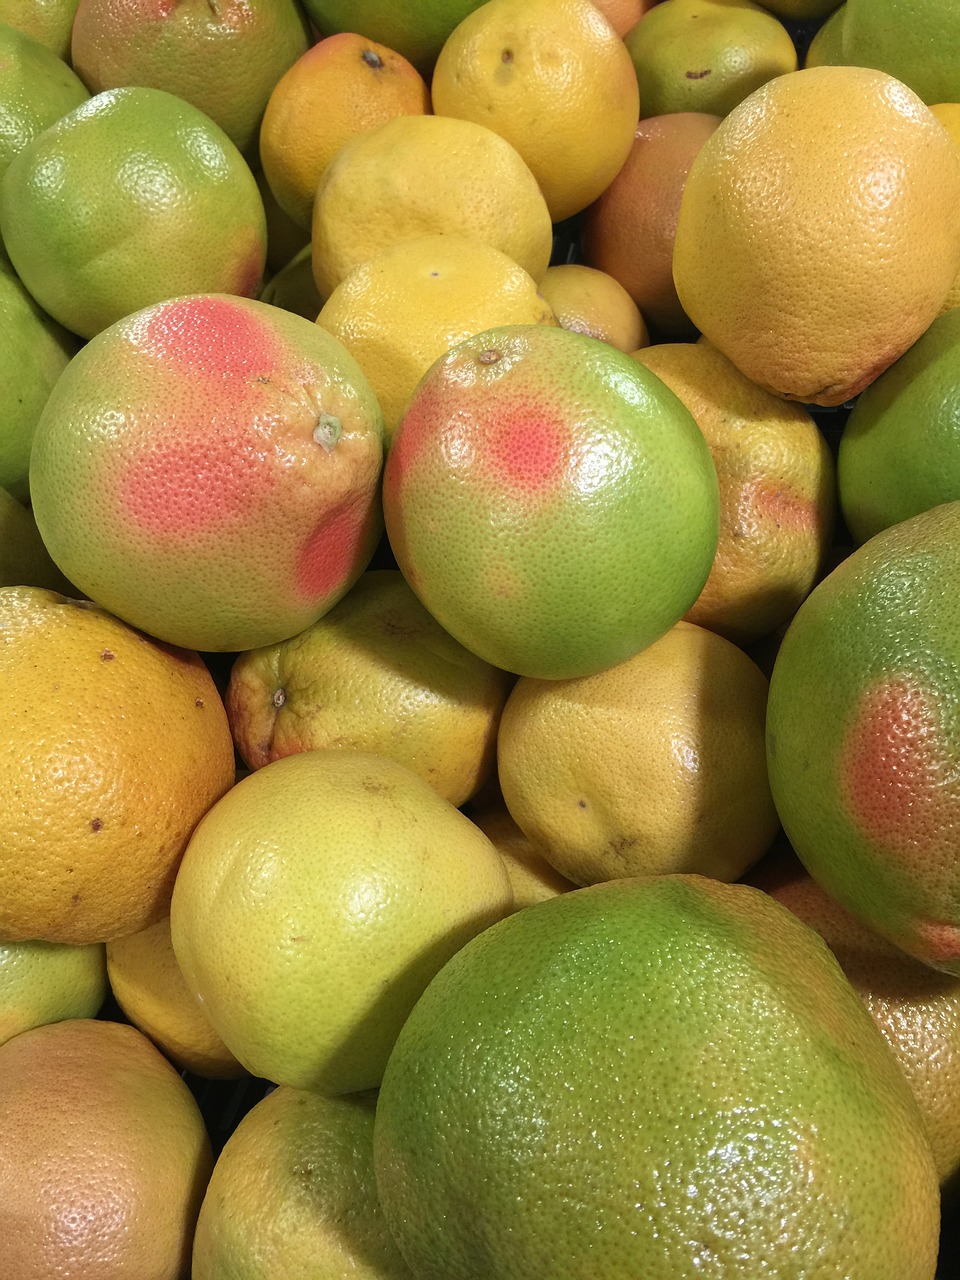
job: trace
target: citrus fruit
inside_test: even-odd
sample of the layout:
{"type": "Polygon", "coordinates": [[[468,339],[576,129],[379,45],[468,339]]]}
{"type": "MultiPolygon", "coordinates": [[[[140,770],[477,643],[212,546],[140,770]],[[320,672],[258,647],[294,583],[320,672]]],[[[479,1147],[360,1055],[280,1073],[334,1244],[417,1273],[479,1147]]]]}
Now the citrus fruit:
{"type": "Polygon", "coordinates": [[[637,75],[641,114],[648,118],[681,111],[725,116],[748,95],[774,77],[797,70],[797,51],[789,32],[770,12],[745,0],[662,0],[624,39],[637,75]]]}
{"type": "Polygon", "coordinates": [[[113,995],[127,1019],[152,1040],[176,1067],[202,1077],[224,1079],[242,1077],[244,1070],[214,1031],[201,1005],[187,988],[172,948],[169,917],[165,916],[148,928],[108,943],[106,947],[107,972],[113,995]]]}
{"type": "Polygon", "coordinates": [[[0,324],[4,337],[0,350],[0,379],[6,390],[4,410],[0,424],[0,486],[24,503],[29,499],[29,459],[36,424],[54,384],[79,347],[75,337],[45,313],[37,304],[18,277],[7,259],[0,252],[0,324]]]}
{"type": "Polygon", "coordinates": [[[648,337],[643,318],[636,304],[621,284],[605,272],[579,263],[562,263],[549,267],[540,281],[540,292],[561,327],[607,342],[624,352],[632,352],[648,343],[648,337]]]}
{"type": "Polygon", "coordinates": [[[508,697],[498,733],[498,774],[505,803],[516,823],[562,875],[581,885],[633,875],[695,872],[725,880],[735,880],[767,850],[779,826],[767,779],[764,732],[768,680],[738,647],[709,630],[682,621],[630,659],[595,675],[569,680],[519,679],[508,697]]]}
{"type": "Polygon", "coordinates": [[[686,182],[676,231],[674,274],[681,304],[699,329],[753,381],[783,397],[827,405],[841,404],[863,389],[913,343],[937,315],[960,265],[960,156],[942,126],[913,92],[883,72],[851,66],[820,66],[780,76],[754,92],[724,119],[696,156],[686,182]]]}
{"type": "Polygon", "coordinates": [[[550,215],[535,178],[512,146],[492,130],[471,122],[430,115],[398,116],[347,141],[321,176],[315,197],[312,224],[313,266],[318,289],[325,299],[354,266],[398,242],[430,234],[456,234],[478,239],[502,251],[538,281],[549,264],[553,236],[550,215]]]}
{"type": "Polygon", "coordinates": [[[255,1075],[330,1095],[376,1087],[400,1026],[432,976],[462,944],[512,909],[509,879],[496,850],[478,828],[406,766],[370,752],[331,749],[302,752],[271,763],[242,779],[209,813],[192,838],[177,878],[171,915],[173,947],[190,989],[200,997],[214,1027],[237,1058],[255,1075]]]}
{"type": "Polygon", "coordinates": [[[628,155],[639,112],[637,88],[630,59],[621,38],[590,0],[488,0],[470,13],[447,38],[436,62],[431,82],[432,105],[438,114],[470,120],[494,130],[515,147],[538,181],[554,223],[577,213],[604,191],[628,155]]]}
{"type": "Polygon", "coordinates": [[[826,19],[811,39],[804,61],[805,68],[823,65],[843,65],[845,61],[842,48],[842,36],[844,16],[844,5],[840,4],[826,19]]]}
{"type": "Polygon", "coordinates": [[[316,288],[312,270],[312,248],[309,243],[297,253],[272,277],[262,291],[260,300],[315,322],[324,302],[316,288]]]}
{"type": "Polygon", "coordinates": [[[677,220],[685,182],[694,157],[719,124],[718,116],[695,113],[677,113],[640,121],[630,152],[620,171],[596,201],[585,211],[581,234],[584,262],[616,279],[637,304],[646,322],[662,338],[690,338],[697,332],[679,303],[671,269],[677,220]]]}
{"type": "Polygon", "coordinates": [[[113,1022],[76,1019],[25,1031],[0,1048],[0,1229],[3,1233],[5,1272],[18,1280],[49,1280],[51,1276],[104,1277],[136,1276],[140,1280],[177,1280],[188,1271],[193,1228],[213,1159],[199,1108],[186,1084],[147,1039],[132,1027],[113,1022]]]}
{"type": "Polygon", "coordinates": [[[216,6],[201,0],[159,5],[153,0],[79,0],[71,34],[71,60],[74,68],[93,93],[128,85],[147,86],[166,91],[192,104],[215,122],[247,157],[256,156],[260,123],[270,94],[279,78],[310,47],[308,25],[297,0],[217,0],[216,6]]]}
{"type": "Polygon", "coordinates": [[[0,21],[30,36],[66,62],[69,58],[71,31],[78,0],[0,0],[0,21]]]}
{"type": "Polygon", "coordinates": [[[31,1028],[71,1018],[92,1018],[99,1010],[106,996],[107,982],[103,943],[78,946],[38,941],[0,942],[0,1045],[31,1028]]]}
{"type": "Polygon", "coordinates": [[[225,700],[234,740],[244,761],[253,769],[295,752],[325,747],[345,747],[373,751],[407,765],[456,807],[472,797],[494,771],[497,725],[511,683],[510,676],[476,657],[448,635],[425,609],[397,570],[369,570],[326,616],[288,641],[239,654],[233,665],[225,700]]]}
{"type": "Polygon", "coordinates": [[[593,0],[595,7],[601,11],[622,39],[658,0],[593,0]]]}
{"type": "Polygon", "coordinates": [[[840,501],[847,526],[857,541],[862,543],[882,529],[945,502],[960,500],[960,310],[953,310],[937,318],[911,348],[859,396],[845,424],[838,449],[838,477],[840,501]]]}
{"type": "Polygon", "coordinates": [[[665,381],[692,413],[710,447],[717,472],[720,496],[720,530],[717,553],[703,591],[686,615],[688,620],[719,632],[739,645],[752,642],[789,620],[820,577],[831,542],[835,520],[836,492],[834,456],[808,410],[774,396],[747,380],[728,359],[707,342],[663,344],[637,351],[635,358],[665,381]]]}
{"type": "Polygon", "coordinates": [[[357,1280],[410,1280],[410,1275],[388,1231],[377,1201],[372,1154],[376,1094],[370,1091],[331,1099],[280,1085],[246,1113],[220,1153],[199,1213],[193,1253],[192,1280],[222,1280],[224,1276],[263,1277],[349,1276],[357,1280]]]}
{"type": "Polygon", "coordinates": [[[492,329],[456,345],[425,373],[399,425],[384,470],[383,496],[387,533],[399,567],[427,608],[458,641],[494,665],[516,674],[552,678],[590,674],[628,658],[670,628],[694,602],[709,572],[717,541],[717,480],[707,444],[688,411],[662,381],[607,343],[553,326],[519,325],[492,329]]]}
{"type": "Polygon", "coordinates": [[[56,385],[36,428],[29,478],[37,523],[53,558],[71,581],[110,611],[164,641],[202,650],[233,651],[275,642],[302,630],[340,598],[367,565],[381,530],[382,415],[361,370],[337,340],[303,318],[259,302],[225,295],[192,295],[151,306],[116,323],[82,348],[56,385]]]}
{"type": "Polygon", "coordinates": [[[31,511],[15,499],[4,489],[0,488],[0,587],[13,586],[27,586],[47,588],[51,590],[72,593],[73,589],[51,560],[41,538],[31,511]]]}
{"type": "Polygon", "coordinates": [[[82,81],[62,59],[32,37],[7,24],[0,10],[0,55],[4,74],[0,83],[0,117],[3,123],[0,133],[0,177],[4,173],[13,157],[40,132],[87,99],[89,95],[82,81]]]}
{"type": "Polygon", "coordinates": [[[497,325],[557,323],[551,309],[530,274],[500,250],[480,240],[453,234],[438,234],[402,240],[354,267],[327,298],[315,322],[345,345],[365,373],[383,411],[387,446],[416,385],[432,363],[458,342],[497,325]]]}
{"type": "Polygon", "coordinates": [[[342,32],[357,32],[369,39],[379,41],[411,61],[421,73],[428,74],[444,41],[461,19],[478,5],[479,0],[406,0],[401,6],[390,0],[304,0],[304,6],[314,26],[324,36],[342,32]]]}
{"type": "Polygon", "coordinates": [[[251,294],[259,287],[264,264],[266,233],[263,206],[252,173],[229,138],[198,109],[167,92],[142,86],[104,91],[66,114],[26,145],[11,162],[0,184],[0,231],[13,266],[40,306],[70,330],[87,339],[134,310],[179,294],[203,291],[251,294]]]}
{"type": "Polygon", "coordinates": [[[197,654],[160,646],[92,604],[39,589],[12,586],[0,590],[0,701],[4,730],[0,748],[0,823],[5,833],[0,856],[0,937],[7,941],[42,940],[77,943],[102,942],[145,927],[166,913],[180,855],[196,822],[233,781],[234,757],[225,711],[209,671],[197,654]]]}
{"type": "Polygon", "coordinates": [[[825,939],[893,1051],[917,1101],[942,1184],[960,1168],[960,1011],[960,979],[931,971],[859,923],[817,885],[788,848],[777,849],[754,869],[747,882],[764,890],[825,939]]]}
{"type": "Polygon", "coordinates": [[[956,144],[960,146],[960,103],[950,102],[948,103],[938,103],[930,104],[930,110],[940,121],[950,134],[956,144]]]}
{"type": "Polygon", "coordinates": [[[300,226],[310,230],[314,197],[320,177],[341,146],[351,138],[398,115],[429,113],[431,95],[422,77],[408,61],[395,51],[351,31],[329,36],[310,47],[276,82],[268,100],[259,135],[259,154],[265,175],[281,208],[300,226]]]}
{"type": "Polygon", "coordinates": [[[913,1096],[876,1026],[819,937],[759,890],[696,876],[645,876],[580,889],[514,914],[468,944],[438,974],[406,1021],[388,1064],[379,1097],[374,1133],[374,1167],[382,1210],[417,1280],[519,1280],[534,1276],[642,1277],[653,1280],[692,1276],[842,1276],[846,1280],[931,1280],[936,1260],[939,1205],[936,1173],[913,1096]]]}
{"type": "Polygon", "coordinates": [[[960,895],[953,834],[960,819],[960,634],[957,624],[954,587],[960,573],[960,503],[952,501],[881,531],[840,563],[804,601],[782,640],[772,675],[768,711],[768,760],[772,790],[786,835],[809,872],[831,896],[866,925],[924,963],[960,975],[960,895]]]}
{"type": "Polygon", "coordinates": [[[503,861],[512,886],[514,898],[514,910],[519,910],[556,895],[574,889],[576,885],[557,871],[538,848],[522,831],[502,802],[470,814],[474,822],[494,844],[503,861]]]}
{"type": "MultiPolygon", "coordinates": [[[[940,103],[931,105],[930,110],[946,129],[957,148],[960,149],[960,103],[940,103]]],[[[941,314],[960,306],[960,271],[959,271],[941,307],[941,314]]]]}
{"type": "Polygon", "coordinates": [[[842,50],[845,60],[861,66],[878,68],[906,84],[927,103],[957,101],[960,97],[960,9],[950,0],[847,0],[843,16],[842,50]]]}

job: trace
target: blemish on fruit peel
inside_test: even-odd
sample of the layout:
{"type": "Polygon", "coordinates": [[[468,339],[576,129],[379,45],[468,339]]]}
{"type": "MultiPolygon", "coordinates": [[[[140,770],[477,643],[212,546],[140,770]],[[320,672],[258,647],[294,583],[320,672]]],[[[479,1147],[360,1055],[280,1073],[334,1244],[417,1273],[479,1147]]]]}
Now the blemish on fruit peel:
{"type": "Polygon", "coordinates": [[[285,704],[286,698],[285,690],[282,687],[275,690],[272,696],[272,702],[274,707],[279,710],[285,704]]]}
{"type": "Polygon", "coordinates": [[[342,428],[341,419],[325,412],[321,412],[318,423],[313,432],[313,438],[328,454],[332,451],[340,439],[342,428]]]}
{"type": "Polygon", "coordinates": [[[845,739],[840,757],[841,789],[853,818],[866,837],[915,866],[923,860],[925,848],[933,848],[941,831],[960,828],[960,776],[945,767],[951,755],[944,740],[934,702],[916,681],[902,675],[881,680],[866,690],[845,739]]]}
{"type": "Polygon", "coordinates": [[[495,363],[501,359],[502,353],[495,349],[486,349],[478,354],[477,359],[480,364],[490,364],[495,363]]]}

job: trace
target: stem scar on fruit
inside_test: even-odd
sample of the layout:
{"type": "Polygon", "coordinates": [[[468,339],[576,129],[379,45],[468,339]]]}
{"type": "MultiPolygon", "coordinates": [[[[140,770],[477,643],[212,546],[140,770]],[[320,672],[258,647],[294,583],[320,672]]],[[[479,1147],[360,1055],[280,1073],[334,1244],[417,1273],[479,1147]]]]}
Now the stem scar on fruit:
{"type": "Polygon", "coordinates": [[[313,432],[313,439],[324,448],[327,452],[331,452],[339,440],[342,428],[340,419],[336,416],[321,412],[318,423],[313,432]]]}

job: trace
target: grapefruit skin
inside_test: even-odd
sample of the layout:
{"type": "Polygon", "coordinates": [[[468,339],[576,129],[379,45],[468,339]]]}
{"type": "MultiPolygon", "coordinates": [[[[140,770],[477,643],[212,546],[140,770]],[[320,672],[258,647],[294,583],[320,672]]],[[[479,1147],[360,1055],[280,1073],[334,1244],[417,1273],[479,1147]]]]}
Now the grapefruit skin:
{"type": "Polygon", "coordinates": [[[761,891],[691,874],[627,878],[569,892],[518,912],[472,939],[438,972],[402,1028],[382,1081],[374,1130],[374,1164],[382,1212],[417,1280],[527,1280],[531,1277],[589,1277],[596,1280],[793,1276],[874,1280],[930,1280],[935,1267],[939,1202],[935,1168],[913,1097],[883,1038],[822,940],[761,891]]]}
{"type": "Polygon", "coordinates": [[[773,667],[768,705],[767,748],[771,787],[786,835],[809,872],[829,894],[868,927],[932,967],[960,975],[960,874],[956,857],[960,814],[960,645],[956,593],[960,570],[960,501],[939,506],[880,532],[837,566],[810,594],[789,626],[773,667]]]}
{"type": "Polygon", "coordinates": [[[564,678],[595,673],[626,659],[667,631],[695,601],[710,570],[718,540],[718,487],[710,450],[690,413],[662,381],[627,355],[594,338],[548,326],[516,325],[494,328],[455,345],[422,378],[395,433],[384,472],[383,502],[387,531],[399,568],[428,609],[462,645],[502,670],[542,678],[564,678]]]}
{"type": "Polygon", "coordinates": [[[383,424],[378,404],[361,370],[338,341],[302,317],[250,300],[216,294],[176,298],[130,315],[93,339],[68,367],[40,417],[31,458],[31,487],[38,526],[55,561],[74,584],[120,618],[164,641],[203,651],[241,650],[282,640],[309,626],[343,595],[367,565],[383,528],[378,488],[382,464],[383,424]]]}

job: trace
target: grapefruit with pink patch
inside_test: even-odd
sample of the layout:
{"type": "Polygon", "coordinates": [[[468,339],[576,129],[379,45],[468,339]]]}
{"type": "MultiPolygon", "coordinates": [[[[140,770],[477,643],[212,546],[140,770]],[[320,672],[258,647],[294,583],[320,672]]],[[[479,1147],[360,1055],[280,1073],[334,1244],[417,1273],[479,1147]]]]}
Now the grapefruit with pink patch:
{"type": "Polygon", "coordinates": [[[548,679],[591,674],[625,660],[667,631],[695,601],[710,569],[718,539],[718,487],[710,450],[687,409],[659,378],[607,343],[562,329],[533,324],[495,328],[457,344],[425,373],[399,424],[385,466],[383,498],[387,530],[399,567],[430,613],[464,646],[502,670],[548,679]]]}
{"type": "Polygon", "coordinates": [[[59,381],[38,423],[31,461],[31,487],[38,526],[55,561],[78,587],[113,613],[162,640],[205,651],[238,651],[283,640],[314,622],[344,594],[367,565],[383,528],[379,492],[383,445],[382,415],[366,378],[340,343],[304,318],[255,301],[208,293],[158,303],[118,322],[86,344],[59,381]]]}
{"type": "Polygon", "coordinates": [[[842,562],[815,588],[792,620],[778,652],[771,679],[767,727],[769,777],[785,833],[810,873],[834,899],[876,932],[929,966],[960,975],[960,865],[956,859],[960,816],[960,622],[955,588],[960,576],[960,501],[941,505],[880,532],[842,562]]]}

